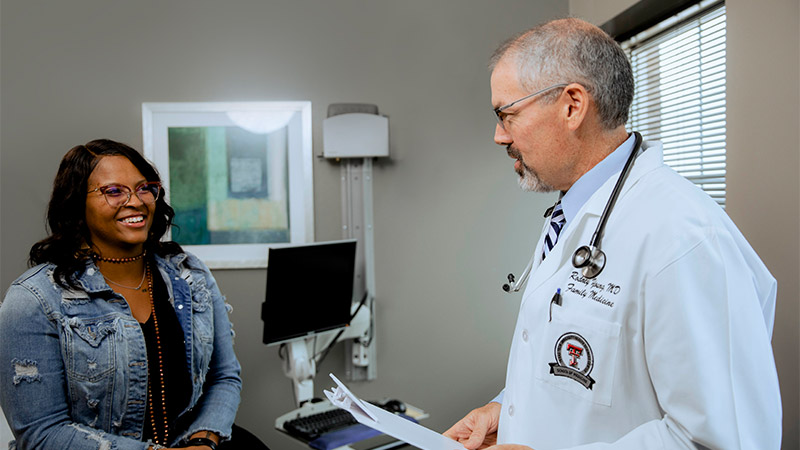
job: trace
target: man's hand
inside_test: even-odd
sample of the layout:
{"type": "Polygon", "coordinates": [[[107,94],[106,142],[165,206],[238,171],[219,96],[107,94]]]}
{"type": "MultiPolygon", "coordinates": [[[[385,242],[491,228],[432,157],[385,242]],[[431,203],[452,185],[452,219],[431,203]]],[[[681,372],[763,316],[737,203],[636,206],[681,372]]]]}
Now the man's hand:
{"type": "Polygon", "coordinates": [[[498,424],[501,408],[501,404],[496,402],[492,402],[482,407],[473,410],[443,434],[444,435],[463,444],[468,450],[485,449],[496,444],[498,424]]]}

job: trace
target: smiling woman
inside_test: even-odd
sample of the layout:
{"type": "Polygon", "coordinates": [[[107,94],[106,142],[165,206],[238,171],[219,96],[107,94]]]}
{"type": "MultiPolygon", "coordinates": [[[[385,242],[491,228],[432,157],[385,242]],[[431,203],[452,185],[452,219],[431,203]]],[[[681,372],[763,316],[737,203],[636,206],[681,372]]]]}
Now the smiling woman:
{"type": "Polygon", "coordinates": [[[150,449],[176,447],[203,449],[222,449],[230,445],[241,385],[240,368],[232,347],[232,331],[224,300],[209,269],[193,255],[185,253],[177,242],[161,241],[175,214],[165,200],[157,171],[138,152],[124,144],[108,140],[97,140],[72,148],[61,161],[47,213],[50,236],[32,246],[29,260],[33,267],[12,283],[0,308],[0,366],[0,402],[16,439],[16,448],[125,449],[150,449]]]}
{"type": "Polygon", "coordinates": [[[88,180],[90,190],[86,203],[86,221],[92,244],[96,252],[107,257],[130,257],[142,253],[152,222],[149,218],[153,216],[160,187],[157,182],[149,183],[134,165],[125,156],[108,156],[99,159],[88,180]],[[131,189],[128,185],[136,187],[131,189]]]}

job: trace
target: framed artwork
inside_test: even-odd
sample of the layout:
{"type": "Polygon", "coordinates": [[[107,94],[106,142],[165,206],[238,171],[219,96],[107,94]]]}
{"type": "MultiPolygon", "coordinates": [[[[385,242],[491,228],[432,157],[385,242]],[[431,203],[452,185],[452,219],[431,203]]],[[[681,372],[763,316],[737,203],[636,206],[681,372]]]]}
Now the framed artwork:
{"type": "Polygon", "coordinates": [[[167,200],[176,214],[168,237],[199,257],[211,268],[267,268],[268,247],[313,242],[313,195],[311,119],[311,102],[213,102],[209,103],[142,103],[144,153],[156,166],[162,178],[167,200]]]}

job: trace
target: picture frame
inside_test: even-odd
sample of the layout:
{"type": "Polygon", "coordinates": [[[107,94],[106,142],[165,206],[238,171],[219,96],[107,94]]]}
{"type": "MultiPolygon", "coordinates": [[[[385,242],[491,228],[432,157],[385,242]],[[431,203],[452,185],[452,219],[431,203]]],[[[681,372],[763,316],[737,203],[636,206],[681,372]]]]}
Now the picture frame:
{"type": "Polygon", "coordinates": [[[169,103],[147,102],[142,104],[144,155],[154,163],[162,179],[166,198],[176,212],[172,228],[164,238],[174,240],[213,269],[266,268],[269,247],[314,242],[313,165],[311,115],[311,101],[287,101],[283,102],[189,102],[169,103]]]}

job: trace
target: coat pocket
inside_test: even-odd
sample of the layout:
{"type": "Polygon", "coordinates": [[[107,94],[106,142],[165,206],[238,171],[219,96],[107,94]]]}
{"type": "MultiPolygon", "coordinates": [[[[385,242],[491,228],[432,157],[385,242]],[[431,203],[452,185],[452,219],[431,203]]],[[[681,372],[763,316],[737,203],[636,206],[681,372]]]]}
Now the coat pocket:
{"type": "Polygon", "coordinates": [[[582,315],[572,311],[567,312],[558,307],[553,310],[552,322],[548,323],[541,345],[541,353],[545,359],[533,363],[537,365],[533,369],[536,378],[548,386],[566,391],[584,400],[611,407],[617,354],[621,328],[619,324],[608,322],[592,317],[582,315]]]}

